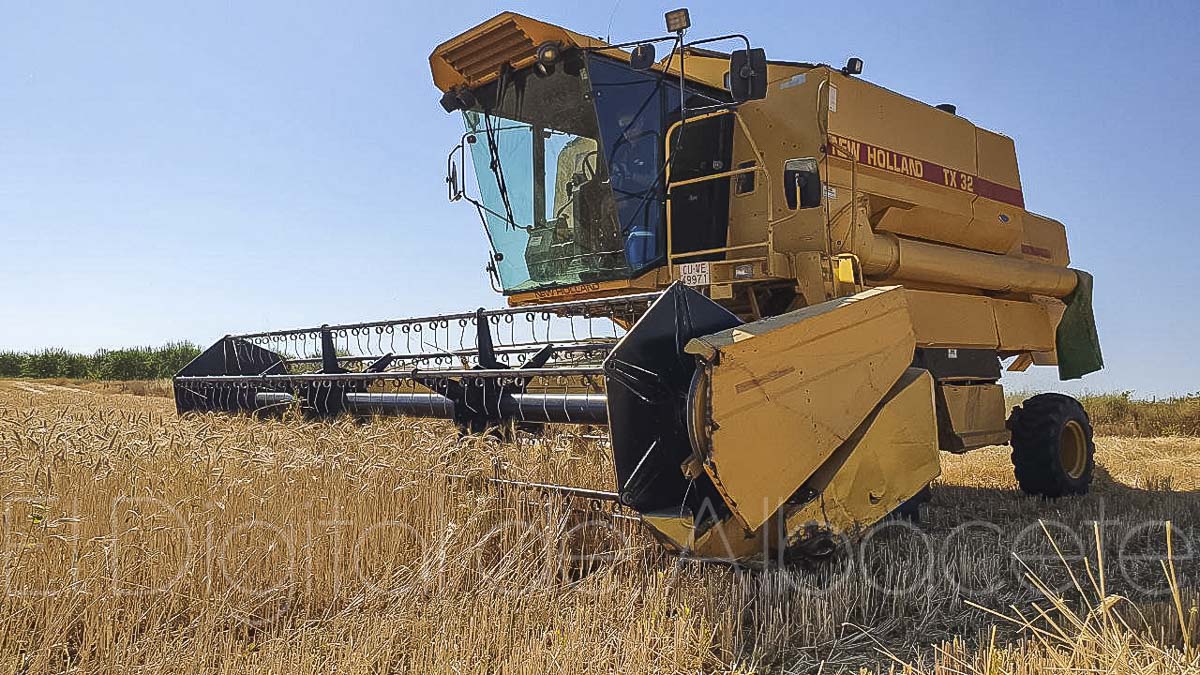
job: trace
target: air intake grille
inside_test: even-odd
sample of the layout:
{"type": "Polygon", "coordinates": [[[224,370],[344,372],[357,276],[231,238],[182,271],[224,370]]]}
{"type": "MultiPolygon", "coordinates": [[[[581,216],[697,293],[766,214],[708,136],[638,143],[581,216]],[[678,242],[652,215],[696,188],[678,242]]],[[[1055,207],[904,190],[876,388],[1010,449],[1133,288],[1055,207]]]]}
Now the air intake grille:
{"type": "Polygon", "coordinates": [[[492,75],[497,75],[502,65],[515,63],[536,55],[536,46],[526,33],[513,21],[509,20],[494,27],[464,43],[446,51],[443,56],[447,63],[458,72],[470,83],[476,83],[492,75]]]}

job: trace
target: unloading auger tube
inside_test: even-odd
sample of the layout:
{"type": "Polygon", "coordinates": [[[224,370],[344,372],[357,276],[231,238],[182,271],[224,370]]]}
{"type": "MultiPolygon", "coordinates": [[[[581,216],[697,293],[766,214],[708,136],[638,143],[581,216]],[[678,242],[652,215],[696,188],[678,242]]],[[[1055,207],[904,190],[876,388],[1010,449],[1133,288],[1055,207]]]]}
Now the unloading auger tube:
{"type": "Polygon", "coordinates": [[[228,336],[205,351],[174,378],[178,410],[271,413],[295,406],[315,417],[401,415],[452,419],[466,432],[517,423],[608,424],[617,480],[614,498],[637,515],[664,545],[681,553],[724,560],[756,560],[787,551],[825,552],[833,535],[875,522],[924,488],[939,472],[932,378],[912,365],[915,341],[902,287],[870,290],[749,324],[695,290],[677,282],[662,293],[422,318],[228,336]]]}

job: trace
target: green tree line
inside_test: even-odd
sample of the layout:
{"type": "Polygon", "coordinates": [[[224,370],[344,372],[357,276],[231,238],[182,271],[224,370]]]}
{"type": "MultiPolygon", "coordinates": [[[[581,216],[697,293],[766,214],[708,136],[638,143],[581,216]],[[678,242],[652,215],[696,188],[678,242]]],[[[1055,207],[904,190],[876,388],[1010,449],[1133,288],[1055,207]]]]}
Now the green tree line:
{"type": "Polygon", "coordinates": [[[52,378],[118,380],[136,380],[169,378],[201,352],[200,347],[189,342],[176,342],[157,347],[141,347],[98,351],[90,355],[71,352],[63,349],[51,348],[33,352],[0,351],[0,378],[52,378]]]}

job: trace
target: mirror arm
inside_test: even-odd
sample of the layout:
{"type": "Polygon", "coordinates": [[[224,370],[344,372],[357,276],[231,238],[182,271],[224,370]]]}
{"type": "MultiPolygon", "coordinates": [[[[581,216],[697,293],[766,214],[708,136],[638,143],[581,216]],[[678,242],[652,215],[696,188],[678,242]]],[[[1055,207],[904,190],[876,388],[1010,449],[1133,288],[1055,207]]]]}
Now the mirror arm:
{"type": "Polygon", "coordinates": [[[747,50],[751,49],[751,44],[747,36],[743,34],[730,34],[726,35],[696,40],[686,44],[685,47],[689,47],[721,41],[735,39],[739,39],[743,41],[747,50]]]}
{"type": "Polygon", "coordinates": [[[586,53],[591,52],[599,52],[636,46],[640,44],[650,44],[662,42],[679,40],[677,35],[672,35],[643,39],[617,44],[594,47],[587,47],[581,48],[581,51],[586,53]]]}
{"type": "Polygon", "coordinates": [[[739,104],[740,103],[734,102],[722,103],[694,108],[689,109],[689,113],[696,115],[706,114],[712,112],[727,110],[736,110],[739,104]]]}

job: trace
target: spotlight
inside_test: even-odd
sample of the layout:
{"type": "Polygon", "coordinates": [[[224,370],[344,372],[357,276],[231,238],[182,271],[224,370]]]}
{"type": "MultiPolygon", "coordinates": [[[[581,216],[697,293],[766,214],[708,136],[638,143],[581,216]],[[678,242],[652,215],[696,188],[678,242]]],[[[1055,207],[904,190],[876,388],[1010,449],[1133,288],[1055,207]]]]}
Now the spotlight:
{"type": "Polygon", "coordinates": [[[477,98],[471,90],[465,87],[458,87],[447,92],[440,98],[440,103],[447,113],[452,113],[458,110],[469,109],[475,107],[477,103],[477,98]]]}
{"type": "Polygon", "coordinates": [[[461,109],[470,109],[476,107],[478,101],[473,91],[465,87],[460,87],[456,92],[461,109]]]}
{"type": "Polygon", "coordinates": [[[536,69],[538,73],[544,76],[549,74],[553,65],[559,58],[561,51],[561,47],[559,43],[551,41],[540,44],[536,51],[536,69]]]}
{"type": "Polygon", "coordinates": [[[690,15],[688,8],[681,8],[665,13],[665,19],[668,32],[680,33],[691,27],[690,15]]]}
{"type": "Polygon", "coordinates": [[[538,63],[543,65],[548,66],[556,62],[560,55],[560,44],[552,41],[541,44],[537,49],[536,55],[538,63]]]}

